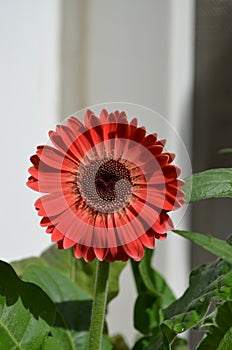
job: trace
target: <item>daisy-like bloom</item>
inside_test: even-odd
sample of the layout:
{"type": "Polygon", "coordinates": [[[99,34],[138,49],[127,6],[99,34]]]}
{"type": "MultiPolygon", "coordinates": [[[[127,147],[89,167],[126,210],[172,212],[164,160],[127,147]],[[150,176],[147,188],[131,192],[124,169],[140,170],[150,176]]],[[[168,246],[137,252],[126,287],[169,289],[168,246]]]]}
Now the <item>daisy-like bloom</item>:
{"type": "Polygon", "coordinates": [[[184,203],[184,193],[180,189],[184,182],[178,179],[181,170],[172,164],[174,155],[164,151],[165,140],[158,140],[156,134],[146,134],[146,128],[138,126],[136,117],[129,122],[125,112],[116,111],[112,114],[103,109],[98,118],[92,111],[86,110],[83,125],[76,117],[70,117],[65,125],[58,125],[55,131],[48,132],[53,145],[38,146],[36,154],[31,157],[32,166],[29,170],[30,174],[27,185],[34,190],[46,193],[34,203],[39,215],[42,216],[41,224],[51,236],[52,242],[57,242],[58,248],[63,249],[74,247],[74,255],[78,258],[83,258],[90,263],[96,256],[99,260],[113,261],[118,260],[126,261],[129,257],[139,262],[144,254],[144,247],[154,248],[155,239],[164,239],[167,232],[174,227],[167,212],[177,209],[184,203]]]}

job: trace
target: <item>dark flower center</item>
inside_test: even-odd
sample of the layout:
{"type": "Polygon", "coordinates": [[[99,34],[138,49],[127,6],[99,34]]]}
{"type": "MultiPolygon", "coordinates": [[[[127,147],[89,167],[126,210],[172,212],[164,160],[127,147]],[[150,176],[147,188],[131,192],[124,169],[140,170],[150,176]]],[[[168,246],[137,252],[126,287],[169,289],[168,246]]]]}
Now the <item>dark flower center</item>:
{"type": "Polygon", "coordinates": [[[96,174],[95,178],[95,182],[96,190],[98,194],[103,200],[107,201],[111,201],[115,200],[118,196],[123,195],[126,190],[130,191],[130,174],[128,170],[125,166],[117,161],[113,160],[109,160],[102,164],[99,168],[96,174]]]}
{"type": "Polygon", "coordinates": [[[130,172],[124,164],[119,160],[109,159],[93,161],[87,166],[79,168],[78,182],[80,193],[86,204],[93,209],[100,212],[112,212],[117,211],[125,207],[130,202],[132,181],[131,181],[130,172]]]}

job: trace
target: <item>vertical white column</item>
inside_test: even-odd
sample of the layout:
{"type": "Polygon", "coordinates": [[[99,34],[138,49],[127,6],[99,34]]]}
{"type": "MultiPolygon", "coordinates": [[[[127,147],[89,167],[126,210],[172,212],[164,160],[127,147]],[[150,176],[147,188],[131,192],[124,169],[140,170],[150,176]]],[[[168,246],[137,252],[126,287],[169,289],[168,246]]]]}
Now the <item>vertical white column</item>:
{"type": "Polygon", "coordinates": [[[86,45],[87,41],[86,34],[86,23],[87,17],[86,15],[87,1],[83,0],[62,0],[61,13],[61,34],[60,38],[61,46],[61,54],[60,77],[61,81],[60,88],[60,98],[59,102],[60,110],[60,119],[63,120],[71,114],[85,107],[86,85],[86,51],[86,45]]]}
{"type": "Polygon", "coordinates": [[[27,169],[30,165],[29,158],[35,151],[38,144],[43,144],[47,142],[47,131],[54,126],[58,113],[59,77],[59,62],[60,0],[44,0],[36,1],[24,0],[18,1],[1,1],[0,22],[0,45],[1,55],[0,62],[1,128],[0,146],[1,152],[1,232],[0,259],[7,260],[13,260],[37,254],[48,245],[50,239],[39,226],[39,219],[33,207],[33,202],[39,195],[26,188],[25,183],[28,176],[27,169]]]}
{"type": "MultiPolygon", "coordinates": [[[[177,133],[183,141],[184,145],[179,143],[175,134],[170,134],[170,140],[175,148],[177,154],[178,164],[182,170],[182,178],[191,175],[191,165],[186,157],[183,146],[187,148],[188,153],[191,153],[192,121],[193,88],[194,74],[194,48],[195,26],[195,2],[192,0],[179,0],[175,1],[170,1],[170,49],[168,69],[169,73],[167,91],[167,105],[168,107],[167,118],[174,127],[177,133]]],[[[188,285],[188,277],[190,269],[190,261],[191,255],[189,242],[175,234],[170,234],[165,245],[162,245],[161,249],[157,251],[157,262],[159,269],[163,271],[168,281],[177,295],[181,295],[188,285]]],[[[182,210],[173,215],[174,220],[177,224],[177,229],[189,229],[190,213],[188,210],[182,218],[182,210]]]]}
{"type": "MultiPolygon", "coordinates": [[[[87,22],[86,67],[86,101],[88,105],[106,102],[119,101],[140,104],[150,108],[165,116],[168,114],[168,91],[169,69],[169,55],[170,49],[169,45],[170,27],[170,5],[169,1],[157,0],[156,1],[150,0],[143,2],[139,0],[116,1],[112,0],[88,0],[87,22]]],[[[151,120],[150,128],[155,128],[151,120]]]]}

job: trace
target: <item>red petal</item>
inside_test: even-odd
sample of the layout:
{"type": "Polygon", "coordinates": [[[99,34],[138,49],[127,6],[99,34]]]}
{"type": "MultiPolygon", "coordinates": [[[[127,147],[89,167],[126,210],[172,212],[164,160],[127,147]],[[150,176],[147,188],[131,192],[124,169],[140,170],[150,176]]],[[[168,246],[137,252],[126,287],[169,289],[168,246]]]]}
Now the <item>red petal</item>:
{"type": "Polygon", "coordinates": [[[100,116],[99,117],[102,124],[106,124],[108,121],[108,113],[106,109],[104,109],[100,112],[100,116]]]}
{"type": "Polygon", "coordinates": [[[141,242],[144,246],[148,248],[153,249],[155,245],[155,238],[153,237],[149,237],[146,233],[144,234],[139,238],[141,242]]]}
{"type": "Polygon", "coordinates": [[[54,146],[65,155],[72,159],[73,161],[78,162],[79,162],[81,158],[79,154],[79,152],[75,152],[75,154],[74,154],[69,150],[69,146],[66,145],[63,141],[61,137],[62,136],[57,135],[57,133],[53,131],[50,131],[49,134],[49,136],[54,146]]]}
{"type": "Polygon", "coordinates": [[[163,146],[161,145],[157,145],[150,147],[149,150],[154,156],[158,156],[157,155],[162,153],[163,149],[163,146]]]}
{"type": "Polygon", "coordinates": [[[138,240],[136,240],[127,244],[123,245],[123,248],[127,255],[132,258],[132,259],[136,261],[140,261],[143,258],[144,254],[144,249],[140,241],[138,240]]]}
{"type": "Polygon", "coordinates": [[[126,139],[126,141],[129,137],[130,129],[130,125],[129,127],[128,123],[124,122],[125,123],[120,122],[122,123],[118,124],[117,129],[117,137],[121,139],[126,139]]]}
{"type": "Polygon", "coordinates": [[[47,217],[43,217],[40,222],[40,224],[42,227],[45,226],[51,226],[52,224],[51,220],[49,220],[51,219],[47,217]]]}
{"type": "Polygon", "coordinates": [[[48,227],[47,226],[46,231],[49,235],[50,234],[53,232],[55,227],[53,225],[48,227]]]}
{"type": "Polygon", "coordinates": [[[86,262],[92,262],[95,258],[96,257],[94,251],[92,247],[86,247],[86,249],[85,249],[83,257],[86,262]]]}
{"type": "Polygon", "coordinates": [[[122,112],[121,111],[119,115],[118,122],[120,124],[128,124],[128,121],[126,113],[123,111],[122,112]]]}
{"type": "Polygon", "coordinates": [[[83,124],[82,124],[80,120],[72,116],[72,117],[69,118],[67,122],[67,126],[72,130],[76,137],[80,137],[78,136],[83,133],[87,130],[83,124]]]}
{"type": "Polygon", "coordinates": [[[131,129],[132,132],[131,139],[136,142],[142,143],[145,137],[146,133],[146,129],[144,127],[140,127],[135,129],[133,129],[135,130],[131,129]]]}
{"type": "Polygon", "coordinates": [[[116,256],[115,254],[115,260],[127,261],[130,257],[124,250],[124,246],[120,246],[119,248],[118,246],[118,251],[116,256]]]}
{"type": "Polygon", "coordinates": [[[166,178],[176,178],[180,175],[181,171],[177,166],[172,165],[168,165],[162,168],[163,173],[166,178]]]}
{"type": "Polygon", "coordinates": [[[32,189],[38,192],[40,191],[39,187],[39,183],[38,182],[35,178],[31,176],[26,183],[27,186],[32,189]]]}
{"type": "Polygon", "coordinates": [[[108,252],[108,249],[106,248],[96,248],[95,246],[94,251],[94,252],[97,258],[101,261],[105,260],[106,256],[108,252]]]}
{"type": "Polygon", "coordinates": [[[75,257],[79,259],[82,258],[83,258],[84,252],[84,251],[86,248],[86,247],[80,244],[76,244],[74,248],[74,253],[75,257]]]}
{"type": "Polygon", "coordinates": [[[138,123],[137,118],[133,118],[130,123],[131,126],[137,127],[138,123]]]}
{"type": "Polygon", "coordinates": [[[65,156],[59,151],[49,146],[38,146],[37,149],[37,154],[40,160],[44,163],[56,169],[69,171],[73,171],[77,169],[77,164],[73,161],[65,156]]]}
{"type": "Polygon", "coordinates": [[[52,233],[51,240],[52,242],[56,242],[61,240],[65,237],[64,236],[60,231],[58,231],[55,227],[52,233]]]}
{"type": "Polygon", "coordinates": [[[63,212],[66,210],[71,210],[71,205],[73,205],[76,201],[75,195],[69,193],[64,195],[65,194],[59,193],[51,193],[43,196],[37,199],[35,203],[35,206],[38,211],[38,215],[42,216],[51,217],[63,212]]]}
{"type": "Polygon", "coordinates": [[[74,246],[74,245],[77,243],[71,240],[65,236],[64,235],[63,244],[64,249],[67,249],[74,246]]]}
{"type": "Polygon", "coordinates": [[[173,229],[173,224],[171,219],[166,212],[161,212],[158,219],[156,221],[152,227],[154,231],[158,233],[159,234],[167,233],[169,231],[173,229]]]}
{"type": "Polygon", "coordinates": [[[85,136],[88,138],[90,138],[92,140],[92,144],[93,146],[99,143],[103,142],[103,132],[102,125],[99,119],[99,118],[96,117],[93,112],[89,111],[89,114],[86,114],[85,117],[85,123],[89,130],[88,131],[85,136]]]}
{"type": "Polygon", "coordinates": [[[151,147],[156,144],[157,138],[157,134],[150,134],[148,135],[144,138],[144,139],[142,143],[144,147],[149,148],[147,147],[151,147]]]}

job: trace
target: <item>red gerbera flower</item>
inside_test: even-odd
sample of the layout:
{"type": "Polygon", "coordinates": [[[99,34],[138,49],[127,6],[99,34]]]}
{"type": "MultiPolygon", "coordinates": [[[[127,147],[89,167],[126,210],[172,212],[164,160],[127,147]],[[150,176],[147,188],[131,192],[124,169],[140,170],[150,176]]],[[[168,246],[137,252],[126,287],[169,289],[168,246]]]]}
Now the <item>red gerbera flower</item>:
{"type": "Polygon", "coordinates": [[[38,211],[38,215],[42,216],[41,225],[47,227],[46,232],[51,234],[51,240],[58,243],[58,248],[63,249],[74,247],[74,253],[77,258],[83,258],[87,261],[91,261],[96,257],[100,260],[112,261],[119,260],[126,261],[129,257],[139,262],[144,254],[144,247],[154,248],[155,239],[162,239],[166,237],[166,232],[173,228],[172,222],[168,215],[169,211],[174,210],[184,204],[184,194],[180,189],[184,182],[178,179],[180,171],[172,162],[175,156],[164,151],[165,140],[159,141],[156,134],[146,134],[145,127],[138,127],[136,117],[129,124],[125,112],[116,111],[110,114],[105,110],[101,111],[99,118],[91,111],[87,110],[85,114],[85,125],[74,117],[68,119],[66,125],[58,125],[55,131],[50,131],[49,135],[54,147],[48,146],[38,146],[36,155],[31,156],[33,166],[29,169],[30,175],[27,184],[30,188],[40,192],[46,193],[35,202],[35,206],[38,211]]]}

